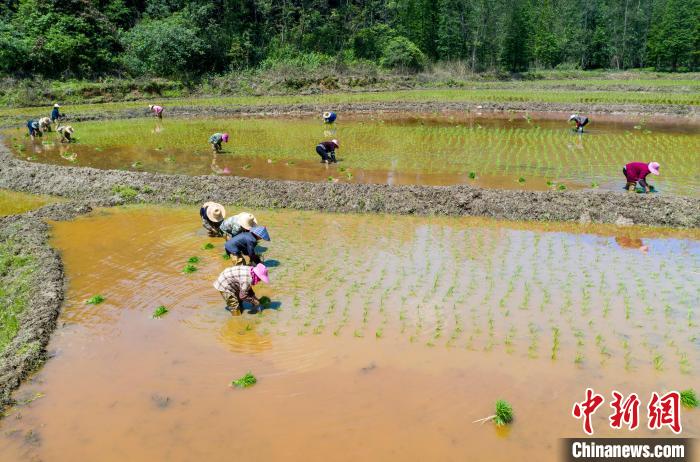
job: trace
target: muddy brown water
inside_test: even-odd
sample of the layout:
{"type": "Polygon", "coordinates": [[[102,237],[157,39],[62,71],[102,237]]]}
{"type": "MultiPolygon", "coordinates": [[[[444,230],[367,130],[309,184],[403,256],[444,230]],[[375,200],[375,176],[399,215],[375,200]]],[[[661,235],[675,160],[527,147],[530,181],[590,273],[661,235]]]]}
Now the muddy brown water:
{"type": "MultiPolygon", "coordinates": [[[[700,300],[700,238],[699,231],[501,222],[473,219],[360,216],[261,210],[252,211],[270,230],[273,241],[263,248],[273,281],[257,291],[272,298],[273,309],[231,318],[211,283],[227,264],[221,257],[223,241],[206,238],[199,226],[196,210],[180,208],[132,207],[100,210],[71,222],[53,223],[52,245],[61,250],[68,278],[67,301],[49,348],[54,357],[14,395],[21,402],[0,423],[2,461],[99,461],[284,460],[558,460],[559,437],[582,436],[581,423],[570,416],[571,408],[589,386],[608,396],[613,389],[640,394],[644,403],[650,392],[697,387],[700,358],[697,305],[700,300]],[[490,414],[498,397],[512,402],[516,418],[506,429],[470,423],[490,414]],[[232,389],[228,383],[249,371],[256,375],[259,383],[248,390],[232,389]],[[198,271],[188,275],[181,272],[190,256],[199,256],[198,271]],[[100,293],[107,299],[101,305],[85,305],[85,299],[100,293]],[[150,319],[159,304],[171,309],[162,319],[150,319]],[[215,250],[202,250],[206,242],[215,243],[215,250]],[[554,329],[558,329],[560,342],[554,347],[554,329]]],[[[642,436],[650,431],[615,432],[606,427],[607,408],[593,418],[597,436],[642,436]]],[[[700,412],[683,411],[684,436],[700,437],[700,412]]]]}

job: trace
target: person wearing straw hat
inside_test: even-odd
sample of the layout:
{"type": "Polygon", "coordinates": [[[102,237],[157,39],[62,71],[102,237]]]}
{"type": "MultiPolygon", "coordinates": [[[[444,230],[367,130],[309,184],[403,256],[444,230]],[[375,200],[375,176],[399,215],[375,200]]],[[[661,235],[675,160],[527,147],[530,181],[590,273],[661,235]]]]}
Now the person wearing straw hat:
{"type": "Polygon", "coordinates": [[[64,117],[65,115],[60,113],[59,110],[60,106],[57,102],[53,107],[50,118],[53,123],[58,124],[58,120],[64,117]]]}
{"type": "Polygon", "coordinates": [[[42,132],[50,132],[52,123],[51,119],[48,117],[43,117],[39,119],[39,127],[42,132]]]}
{"type": "Polygon", "coordinates": [[[223,223],[226,214],[225,209],[221,204],[214,202],[205,202],[200,209],[200,216],[202,220],[202,225],[208,232],[210,237],[221,237],[223,234],[220,229],[221,224],[223,223]]]}
{"type": "Polygon", "coordinates": [[[249,231],[253,228],[258,226],[256,218],[251,214],[247,212],[243,212],[225,219],[219,228],[223,233],[223,237],[230,239],[242,232],[249,231]]]}
{"type": "Polygon", "coordinates": [[[578,114],[572,114],[569,119],[569,122],[574,121],[576,125],[576,131],[580,133],[583,133],[583,127],[585,126],[589,123],[589,119],[587,117],[576,115],[578,114]]]}
{"type": "Polygon", "coordinates": [[[39,122],[34,119],[30,119],[32,120],[28,120],[26,125],[30,136],[31,140],[34,140],[36,135],[37,136],[41,137],[42,133],[39,126],[39,122]]]}
{"type": "Polygon", "coordinates": [[[335,112],[329,111],[327,111],[323,113],[323,119],[325,123],[330,124],[334,122],[336,120],[337,116],[335,112]]]}
{"type": "Polygon", "coordinates": [[[74,130],[72,126],[67,125],[65,126],[62,125],[57,127],[56,132],[60,135],[61,139],[61,143],[70,143],[72,140],[72,136],[74,132],[74,130]]]}
{"type": "Polygon", "coordinates": [[[217,153],[221,151],[222,147],[221,146],[222,142],[228,143],[229,135],[228,133],[215,133],[209,138],[209,142],[212,146],[212,150],[217,153]]]}
{"type": "Polygon", "coordinates": [[[333,139],[333,140],[321,142],[316,147],[316,151],[321,158],[321,163],[336,163],[335,150],[339,148],[339,144],[337,139],[333,139]]]}
{"type": "Polygon", "coordinates": [[[220,292],[226,304],[225,309],[235,316],[240,315],[242,311],[242,302],[247,301],[254,305],[253,306],[258,307],[260,302],[253,290],[253,286],[260,282],[269,283],[269,277],[267,268],[261,263],[252,267],[244,265],[229,267],[222,271],[213,285],[215,289],[220,292]]]}
{"type": "Polygon", "coordinates": [[[148,108],[149,108],[149,112],[153,114],[156,118],[162,119],[163,109],[163,107],[158,105],[149,105],[148,108]]]}
{"type": "Polygon", "coordinates": [[[249,258],[251,264],[257,264],[262,262],[262,258],[255,252],[255,248],[260,240],[270,241],[270,236],[265,226],[257,226],[248,231],[240,233],[227,241],[224,246],[227,254],[230,258],[233,266],[242,265],[246,265],[245,255],[249,258]]]}
{"type": "Polygon", "coordinates": [[[625,175],[627,182],[624,189],[629,190],[636,187],[637,181],[642,186],[644,193],[650,192],[652,188],[646,181],[647,174],[659,175],[660,164],[657,162],[651,162],[647,163],[641,162],[632,162],[627,164],[623,168],[623,174],[625,175]]]}

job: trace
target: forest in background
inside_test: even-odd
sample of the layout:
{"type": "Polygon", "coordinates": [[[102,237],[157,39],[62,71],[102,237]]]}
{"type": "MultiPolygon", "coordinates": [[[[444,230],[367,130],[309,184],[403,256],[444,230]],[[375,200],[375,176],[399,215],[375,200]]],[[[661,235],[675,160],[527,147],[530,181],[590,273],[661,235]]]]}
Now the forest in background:
{"type": "Polygon", "coordinates": [[[50,79],[74,78],[94,79],[106,76],[130,77],[159,77],[181,81],[245,70],[273,70],[281,66],[303,69],[358,67],[416,72],[436,63],[457,62],[471,72],[521,72],[536,69],[622,69],[647,68],[661,71],[692,72],[700,69],[700,0],[447,0],[53,0],[5,0],[0,6],[0,75],[22,79],[40,76],[50,79]]]}

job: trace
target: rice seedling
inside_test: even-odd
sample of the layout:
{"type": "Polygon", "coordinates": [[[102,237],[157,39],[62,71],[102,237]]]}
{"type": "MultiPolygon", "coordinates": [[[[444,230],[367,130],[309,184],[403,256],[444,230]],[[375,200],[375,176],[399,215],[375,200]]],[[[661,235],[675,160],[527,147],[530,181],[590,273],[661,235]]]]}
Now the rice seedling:
{"type": "Polygon", "coordinates": [[[683,406],[689,409],[692,409],[700,406],[700,401],[698,398],[694,389],[690,388],[680,392],[680,399],[683,406]]]}
{"type": "Polygon", "coordinates": [[[470,173],[469,171],[468,177],[471,179],[476,179],[477,177],[476,172],[471,171],[470,173]]]}
{"type": "Polygon", "coordinates": [[[185,267],[184,267],[182,272],[186,274],[190,274],[195,272],[199,269],[193,264],[188,263],[185,267]]]}
{"type": "Polygon", "coordinates": [[[248,170],[252,168],[252,165],[250,164],[246,164],[242,166],[243,171],[244,170],[248,170]]]}
{"type": "Polygon", "coordinates": [[[664,367],[664,363],[663,356],[659,353],[657,353],[653,355],[652,361],[654,368],[658,371],[663,371],[664,367]]]}
{"type": "Polygon", "coordinates": [[[214,248],[215,247],[214,244],[210,243],[207,243],[202,246],[202,250],[210,250],[214,248]]]}
{"type": "Polygon", "coordinates": [[[161,305],[155,309],[152,315],[152,318],[159,318],[163,316],[169,312],[169,311],[165,306],[161,305]]]}
{"type": "Polygon", "coordinates": [[[257,383],[257,378],[249,371],[243,376],[238,379],[232,381],[231,384],[232,387],[241,388],[247,388],[252,386],[257,383]]]}
{"type": "Polygon", "coordinates": [[[188,259],[188,263],[193,264],[199,263],[200,260],[199,257],[195,256],[193,256],[188,259]]]}
{"type": "Polygon", "coordinates": [[[518,182],[521,183],[525,183],[526,181],[524,177],[519,177],[518,182]]]}
{"type": "Polygon", "coordinates": [[[230,256],[228,253],[222,253],[221,255],[222,259],[226,260],[230,260],[231,257],[230,256]]]}
{"type": "Polygon", "coordinates": [[[86,300],[85,304],[97,305],[102,303],[105,301],[105,297],[99,294],[93,296],[86,300]]]}
{"type": "Polygon", "coordinates": [[[557,358],[557,354],[559,350],[560,346],[560,331],[557,327],[553,327],[552,329],[553,335],[551,355],[551,360],[556,360],[557,358]]]}
{"type": "Polygon", "coordinates": [[[492,421],[498,426],[504,426],[512,423],[514,417],[513,414],[513,409],[511,405],[505,400],[500,399],[496,401],[495,408],[495,414],[481,419],[475,420],[473,423],[481,422],[482,424],[487,421],[492,421]]]}

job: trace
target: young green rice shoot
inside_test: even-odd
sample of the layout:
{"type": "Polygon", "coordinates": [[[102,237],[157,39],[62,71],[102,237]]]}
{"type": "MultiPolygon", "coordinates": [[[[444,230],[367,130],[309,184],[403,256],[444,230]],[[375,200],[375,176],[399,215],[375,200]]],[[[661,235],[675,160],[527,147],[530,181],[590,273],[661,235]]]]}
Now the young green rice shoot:
{"type": "Polygon", "coordinates": [[[155,309],[152,315],[152,318],[156,319],[161,317],[168,313],[169,311],[165,306],[161,305],[155,309]]]}
{"type": "Polygon", "coordinates": [[[100,304],[105,301],[105,297],[99,294],[98,294],[91,297],[87,300],[86,299],[86,304],[96,305],[100,304]]]}
{"type": "Polygon", "coordinates": [[[231,386],[238,388],[247,388],[252,386],[256,384],[257,380],[255,376],[249,371],[245,375],[238,379],[232,381],[231,386]]]}
{"type": "Polygon", "coordinates": [[[193,264],[189,263],[184,267],[183,272],[183,273],[188,274],[190,274],[195,272],[199,269],[193,264]]]}
{"type": "Polygon", "coordinates": [[[700,406],[700,402],[698,398],[694,389],[690,388],[680,392],[680,399],[683,406],[690,409],[700,406]]]}

